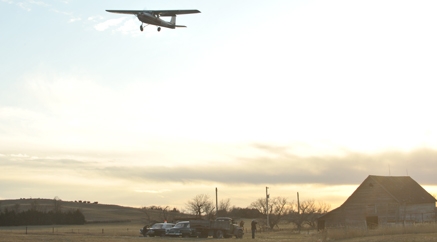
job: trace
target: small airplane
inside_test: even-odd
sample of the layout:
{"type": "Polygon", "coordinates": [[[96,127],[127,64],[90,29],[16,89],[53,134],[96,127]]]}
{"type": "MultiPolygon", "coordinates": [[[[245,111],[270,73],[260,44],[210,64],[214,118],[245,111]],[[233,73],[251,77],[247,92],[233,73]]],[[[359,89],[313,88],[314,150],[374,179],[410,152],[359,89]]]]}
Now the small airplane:
{"type": "Polygon", "coordinates": [[[187,27],[183,25],[176,25],[176,16],[183,14],[189,14],[200,13],[200,10],[190,9],[188,10],[106,10],[107,12],[123,14],[131,14],[136,15],[137,18],[142,22],[140,26],[140,30],[143,31],[145,26],[142,24],[150,25],[148,24],[158,26],[157,31],[159,32],[163,26],[167,28],[174,29],[177,27],[187,27]],[[160,18],[161,17],[167,17],[171,16],[170,22],[165,21],[160,18]]]}

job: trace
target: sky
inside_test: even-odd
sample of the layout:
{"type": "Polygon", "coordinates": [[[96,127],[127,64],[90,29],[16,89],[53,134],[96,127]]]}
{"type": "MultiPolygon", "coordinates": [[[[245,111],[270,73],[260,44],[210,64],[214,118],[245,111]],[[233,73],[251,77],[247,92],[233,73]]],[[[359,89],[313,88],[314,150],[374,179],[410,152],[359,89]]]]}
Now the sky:
{"type": "Polygon", "coordinates": [[[265,197],[267,186],[271,197],[281,196],[295,202],[298,191],[302,201],[311,199],[331,204],[332,209],[342,204],[368,175],[410,176],[432,194],[437,195],[437,177],[433,168],[437,166],[437,115],[435,111],[437,71],[437,1],[361,0],[270,0],[211,1],[189,0],[142,1],[14,0],[0,0],[0,199],[35,198],[59,198],[66,201],[83,200],[137,207],[156,205],[176,207],[183,211],[188,201],[200,193],[214,198],[217,187],[219,200],[228,198],[233,206],[246,207],[259,198],[265,197]],[[136,16],[108,13],[107,10],[199,9],[201,14],[177,16],[177,23],[189,27],[157,31],[155,26],[147,26],[142,33],[136,16]]]}

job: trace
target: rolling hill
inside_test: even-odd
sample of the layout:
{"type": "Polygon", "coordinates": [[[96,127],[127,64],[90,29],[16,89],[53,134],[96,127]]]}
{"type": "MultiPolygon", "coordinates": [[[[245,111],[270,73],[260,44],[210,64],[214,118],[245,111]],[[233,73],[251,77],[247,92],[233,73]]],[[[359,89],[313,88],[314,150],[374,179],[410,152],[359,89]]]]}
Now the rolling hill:
{"type": "MultiPolygon", "coordinates": [[[[87,223],[103,223],[126,222],[139,222],[145,224],[166,219],[170,221],[177,217],[185,216],[178,212],[149,209],[142,209],[130,207],[126,207],[117,205],[112,205],[84,202],[66,201],[56,200],[60,205],[61,209],[64,211],[79,209],[84,215],[87,223]]],[[[16,199],[14,200],[0,200],[0,211],[4,211],[4,209],[20,211],[25,211],[30,209],[33,207],[40,211],[51,211],[55,206],[55,199],[16,199]]]]}

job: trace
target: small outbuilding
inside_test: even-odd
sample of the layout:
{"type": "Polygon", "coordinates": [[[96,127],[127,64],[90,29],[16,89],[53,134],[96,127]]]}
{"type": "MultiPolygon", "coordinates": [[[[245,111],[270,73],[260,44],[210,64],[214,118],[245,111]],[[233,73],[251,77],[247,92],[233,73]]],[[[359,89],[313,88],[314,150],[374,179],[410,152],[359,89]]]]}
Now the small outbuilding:
{"type": "Polygon", "coordinates": [[[436,199],[414,180],[408,176],[377,176],[369,175],[363,182],[347,200],[339,207],[318,218],[318,228],[322,229],[336,227],[362,227],[375,228],[381,225],[386,225],[404,223],[412,223],[435,222],[437,218],[436,209],[436,199]]]}

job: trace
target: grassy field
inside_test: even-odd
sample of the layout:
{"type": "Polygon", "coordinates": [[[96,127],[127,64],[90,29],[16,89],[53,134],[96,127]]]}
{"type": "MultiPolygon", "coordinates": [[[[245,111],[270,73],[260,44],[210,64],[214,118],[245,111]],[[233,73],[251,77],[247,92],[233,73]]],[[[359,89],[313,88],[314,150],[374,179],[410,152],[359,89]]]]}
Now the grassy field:
{"type": "MultiPolygon", "coordinates": [[[[217,240],[210,238],[206,239],[194,238],[180,238],[158,237],[153,238],[140,236],[139,231],[143,224],[129,223],[124,223],[116,224],[112,223],[110,224],[91,224],[80,226],[35,226],[27,227],[27,235],[25,226],[13,227],[0,227],[0,241],[5,242],[43,241],[48,242],[54,241],[69,242],[78,242],[82,241],[97,242],[143,241],[204,241],[217,240]]],[[[350,229],[336,230],[320,233],[313,231],[303,231],[300,233],[294,230],[289,229],[285,229],[269,232],[261,232],[256,234],[256,241],[263,241],[319,242],[332,241],[355,242],[423,242],[437,241],[437,226],[433,225],[429,225],[426,229],[422,227],[415,229],[402,229],[398,230],[386,229],[373,230],[366,233],[350,229]]],[[[246,231],[244,237],[240,241],[252,241],[250,231],[246,231]]],[[[230,239],[220,239],[223,240],[237,240],[234,238],[230,239]]]]}
{"type": "MultiPolygon", "coordinates": [[[[26,227],[0,228],[0,241],[5,242],[39,241],[43,241],[52,242],[50,241],[75,242],[83,241],[98,242],[141,241],[192,241],[217,240],[210,238],[206,239],[194,238],[144,237],[140,236],[139,231],[142,225],[128,224],[100,224],[100,226],[96,225],[72,226],[46,226],[28,227],[26,232],[26,227]]],[[[290,231],[265,232],[256,234],[257,241],[290,241],[315,242],[319,240],[318,236],[313,234],[309,235],[305,233],[301,234],[290,231]]],[[[250,231],[248,231],[242,239],[237,241],[252,241],[250,231]]],[[[224,240],[237,240],[234,238],[230,239],[221,239],[224,240]]]]}

